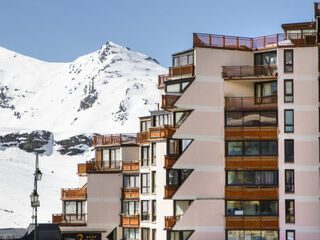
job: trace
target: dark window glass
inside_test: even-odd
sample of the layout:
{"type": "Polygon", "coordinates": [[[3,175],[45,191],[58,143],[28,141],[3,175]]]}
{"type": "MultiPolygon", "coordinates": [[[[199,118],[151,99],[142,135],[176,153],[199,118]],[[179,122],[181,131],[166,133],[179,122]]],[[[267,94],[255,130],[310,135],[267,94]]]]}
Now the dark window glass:
{"type": "Polygon", "coordinates": [[[227,171],[227,184],[230,185],[243,185],[244,183],[244,176],[243,171],[227,171]]]}
{"type": "Polygon", "coordinates": [[[284,111],[285,123],[285,127],[284,131],[287,132],[294,132],[294,113],[292,109],[287,109],[284,111]]]}
{"type": "Polygon", "coordinates": [[[260,125],[260,119],[259,112],[244,112],[244,118],[243,116],[244,122],[244,126],[255,126],[260,125]]]}
{"type": "Polygon", "coordinates": [[[257,172],[253,171],[244,171],[244,185],[256,185],[260,183],[256,183],[256,180],[257,172]]]}
{"type": "Polygon", "coordinates": [[[171,170],[167,170],[167,185],[179,185],[179,170],[173,169],[169,169],[171,170]]]}
{"type": "Polygon", "coordinates": [[[260,216],[277,216],[278,214],[278,202],[276,201],[260,201],[260,216]]]}
{"type": "Polygon", "coordinates": [[[294,193],[294,170],[285,170],[285,192],[288,193],[294,193]]]}
{"type": "Polygon", "coordinates": [[[151,121],[141,121],[140,126],[140,131],[143,132],[147,132],[148,130],[151,126],[151,121]]]}
{"type": "Polygon", "coordinates": [[[149,151],[150,147],[148,146],[142,146],[141,149],[141,160],[142,160],[141,162],[142,166],[149,166],[149,151]]]}
{"type": "Polygon", "coordinates": [[[149,200],[141,200],[141,220],[148,220],[150,219],[149,204],[149,200]]]}
{"type": "Polygon", "coordinates": [[[179,145],[180,141],[177,139],[169,139],[168,141],[167,154],[170,155],[179,155],[180,153],[180,143],[179,145]]]}
{"type": "Polygon", "coordinates": [[[126,215],[135,215],[139,214],[139,201],[123,201],[122,204],[122,213],[126,215]]]}
{"type": "Polygon", "coordinates": [[[277,112],[275,111],[267,111],[263,112],[260,112],[260,121],[261,125],[268,126],[277,126],[277,112]]]}
{"type": "Polygon", "coordinates": [[[261,65],[268,66],[273,65],[277,65],[277,52],[275,51],[271,51],[273,52],[257,53],[254,56],[254,64],[257,66],[261,65]]]}
{"type": "Polygon", "coordinates": [[[152,171],[152,193],[156,193],[156,171],[152,171]]]}
{"type": "Polygon", "coordinates": [[[293,102],[293,80],[284,80],[284,102],[293,102]]]}
{"type": "Polygon", "coordinates": [[[273,102],[273,100],[272,98],[268,98],[266,97],[277,96],[277,81],[271,81],[273,82],[269,82],[255,83],[255,95],[257,103],[269,103],[273,102]]]}
{"type": "Polygon", "coordinates": [[[123,228],[123,239],[126,240],[138,239],[137,240],[140,238],[139,233],[139,228],[123,228]]]}
{"type": "Polygon", "coordinates": [[[260,171],[260,184],[263,185],[278,185],[278,172],[276,171],[260,171]]]}
{"type": "Polygon", "coordinates": [[[296,239],[295,236],[295,230],[286,230],[286,240],[295,240],[296,239]]]}
{"type": "Polygon", "coordinates": [[[292,73],[293,71],[293,50],[284,50],[284,72],[287,73],[292,73]]]}
{"type": "Polygon", "coordinates": [[[142,238],[140,239],[145,240],[150,240],[150,229],[148,228],[141,228],[141,232],[142,238]]]}
{"type": "Polygon", "coordinates": [[[167,240],[188,240],[190,236],[192,233],[192,231],[168,231],[167,240]]]}
{"type": "Polygon", "coordinates": [[[174,122],[175,126],[180,126],[185,120],[189,115],[191,113],[188,111],[184,111],[182,112],[174,112],[174,122]]]}
{"type": "Polygon", "coordinates": [[[156,143],[152,143],[151,145],[152,147],[151,151],[152,149],[152,157],[151,161],[152,165],[155,165],[156,163],[156,143]]]}
{"type": "Polygon", "coordinates": [[[261,141],[261,155],[264,155],[273,156],[277,155],[277,142],[275,141],[261,141]]]}
{"type": "Polygon", "coordinates": [[[240,200],[235,201],[227,200],[226,203],[226,212],[227,216],[278,216],[278,201],[270,201],[266,200],[256,201],[238,201],[240,200]]]}
{"type": "Polygon", "coordinates": [[[123,187],[126,188],[139,188],[140,184],[139,186],[139,175],[124,175],[123,178],[123,187]]]}
{"type": "Polygon", "coordinates": [[[285,162],[294,162],[294,140],[292,139],[285,139],[285,162]]]}
{"type": "Polygon", "coordinates": [[[228,142],[227,145],[228,150],[227,155],[232,156],[239,156],[243,155],[243,151],[242,146],[243,148],[243,142],[239,141],[234,141],[236,142],[228,142]]]}
{"type": "Polygon", "coordinates": [[[150,174],[148,173],[142,173],[141,176],[141,182],[142,180],[141,187],[141,193],[150,193],[150,174]]]}
{"type": "Polygon", "coordinates": [[[243,112],[226,112],[226,125],[229,126],[242,126],[243,124],[243,112]]]}
{"type": "Polygon", "coordinates": [[[258,185],[270,186],[274,186],[278,185],[278,175],[277,171],[261,170],[246,170],[248,171],[240,170],[230,170],[228,171],[227,172],[227,185],[242,186],[248,186],[253,185],[260,186],[258,185]]]}
{"type": "Polygon", "coordinates": [[[279,240],[279,235],[278,231],[272,230],[227,230],[227,240],[279,240]]]}
{"type": "Polygon", "coordinates": [[[246,156],[259,155],[259,142],[257,141],[248,141],[246,142],[245,143],[245,154],[246,156]]]}
{"type": "Polygon", "coordinates": [[[156,209],[156,200],[152,200],[152,221],[156,221],[156,215],[157,217],[156,211],[157,207],[156,209]]]}
{"type": "Polygon", "coordinates": [[[285,212],[286,216],[285,221],[287,223],[295,223],[295,201],[293,200],[285,200],[285,212]]]}

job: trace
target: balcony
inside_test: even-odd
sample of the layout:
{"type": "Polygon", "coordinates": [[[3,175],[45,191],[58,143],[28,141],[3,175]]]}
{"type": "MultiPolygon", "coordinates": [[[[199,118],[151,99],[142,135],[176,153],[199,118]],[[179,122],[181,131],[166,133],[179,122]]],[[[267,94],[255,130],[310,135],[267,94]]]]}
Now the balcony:
{"type": "Polygon", "coordinates": [[[165,226],[164,230],[170,231],[178,221],[180,218],[180,216],[166,216],[165,219],[165,226]]]}
{"type": "Polygon", "coordinates": [[[147,132],[142,132],[138,133],[137,143],[146,143],[152,140],[159,140],[164,139],[171,138],[174,133],[176,129],[175,127],[167,125],[165,125],[161,127],[155,127],[149,128],[147,132]]]}
{"type": "Polygon", "coordinates": [[[139,171],[140,167],[139,162],[138,160],[134,160],[130,161],[126,160],[128,161],[122,161],[122,170],[124,171],[129,171],[127,172],[135,171],[133,172],[139,171]]]}
{"type": "Polygon", "coordinates": [[[278,199],[279,194],[278,193],[278,187],[276,186],[272,187],[258,186],[226,186],[225,189],[225,198],[229,200],[238,200],[242,199],[251,200],[274,200],[278,199]]]}
{"type": "Polygon", "coordinates": [[[179,188],[181,186],[177,186],[165,185],[164,188],[164,199],[172,199],[173,196],[179,188]]]}
{"type": "Polygon", "coordinates": [[[95,166],[95,162],[93,161],[87,161],[86,163],[82,163],[78,164],[78,170],[77,174],[80,175],[85,175],[89,172],[92,172],[94,170],[95,166]]]}
{"type": "Polygon", "coordinates": [[[267,97],[225,97],[225,110],[277,110],[277,96],[269,96],[267,97]]]}
{"type": "Polygon", "coordinates": [[[226,166],[226,170],[235,170],[244,169],[251,170],[249,169],[256,170],[277,170],[278,168],[278,157],[276,156],[245,156],[243,157],[225,157],[226,166]]]}
{"type": "Polygon", "coordinates": [[[226,80],[239,80],[243,79],[248,80],[248,79],[257,80],[276,80],[277,78],[277,66],[271,65],[273,66],[223,66],[222,69],[222,77],[226,80]]]}
{"type": "Polygon", "coordinates": [[[177,78],[188,77],[192,77],[194,74],[194,65],[192,64],[188,64],[190,65],[186,65],[171,67],[169,67],[169,71],[168,78],[177,78]]]}
{"type": "Polygon", "coordinates": [[[171,109],[175,107],[174,105],[180,97],[182,95],[169,95],[165,94],[167,95],[162,95],[162,104],[161,108],[165,110],[167,110],[171,109]]]}
{"type": "Polygon", "coordinates": [[[272,140],[277,139],[278,135],[278,128],[275,126],[269,126],[247,127],[243,126],[245,127],[225,127],[225,140],[272,140]]]}
{"type": "Polygon", "coordinates": [[[140,193],[140,189],[138,188],[123,188],[122,191],[122,199],[139,199],[140,193]]]}
{"type": "Polygon", "coordinates": [[[310,45],[312,46],[317,44],[317,39],[316,35],[317,35],[316,31],[313,33],[309,33],[304,35],[303,33],[286,33],[286,38],[290,40],[295,46],[306,46],[310,45]]]}
{"type": "Polygon", "coordinates": [[[158,78],[158,89],[163,89],[165,87],[165,83],[168,79],[168,75],[159,75],[158,78]]]}
{"type": "Polygon", "coordinates": [[[173,166],[180,156],[176,155],[173,156],[165,155],[165,160],[164,167],[167,169],[169,169],[173,167],[173,166]]]}
{"type": "Polygon", "coordinates": [[[286,39],[284,33],[252,38],[221,35],[212,34],[194,33],[193,36],[193,46],[196,47],[219,48],[237,50],[251,51],[263,49],[274,48],[280,45],[278,44],[286,39]]]}
{"type": "Polygon", "coordinates": [[[137,143],[137,134],[118,134],[114,135],[108,135],[98,136],[94,136],[93,141],[94,148],[95,147],[112,145],[136,145],[137,143]]]}
{"type": "Polygon", "coordinates": [[[86,226],[86,214],[53,214],[52,217],[52,223],[54,224],[58,224],[61,226],[86,226]]]}
{"type": "Polygon", "coordinates": [[[61,200],[86,200],[87,198],[87,189],[73,188],[75,189],[61,189],[61,200]]]}
{"type": "Polygon", "coordinates": [[[111,167],[102,166],[102,162],[90,161],[86,163],[86,172],[89,173],[99,174],[110,173],[120,173],[122,171],[121,166],[117,166],[111,167]]]}
{"type": "Polygon", "coordinates": [[[246,216],[236,217],[232,216],[234,217],[226,217],[226,228],[229,229],[249,229],[253,230],[256,229],[263,230],[267,229],[274,230],[278,230],[279,228],[279,217],[275,216],[270,217],[264,216],[254,216],[250,217],[246,216]]]}
{"type": "Polygon", "coordinates": [[[121,224],[120,222],[121,227],[126,227],[139,228],[140,226],[140,216],[138,215],[121,215],[121,224]]]}

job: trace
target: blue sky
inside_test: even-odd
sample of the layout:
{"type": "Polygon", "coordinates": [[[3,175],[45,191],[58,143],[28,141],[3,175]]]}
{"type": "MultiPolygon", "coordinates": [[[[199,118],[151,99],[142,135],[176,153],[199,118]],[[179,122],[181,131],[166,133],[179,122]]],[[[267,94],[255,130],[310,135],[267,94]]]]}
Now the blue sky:
{"type": "Polygon", "coordinates": [[[170,54],[192,47],[192,32],[212,33],[252,37],[266,35],[281,32],[281,23],[309,21],[313,18],[313,0],[305,0],[215,0],[0,0],[0,46],[13,50],[26,55],[49,61],[63,62],[71,61],[80,56],[97,50],[108,40],[156,58],[163,65],[168,67],[171,63],[170,54]]]}

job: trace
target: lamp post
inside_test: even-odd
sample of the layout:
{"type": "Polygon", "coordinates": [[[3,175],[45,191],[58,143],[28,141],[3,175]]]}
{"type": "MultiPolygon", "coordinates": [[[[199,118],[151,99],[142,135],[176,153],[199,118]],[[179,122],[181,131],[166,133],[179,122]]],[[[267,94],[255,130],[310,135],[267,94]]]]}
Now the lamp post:
{"type": "Polygon", "coordinates": [[[34,215],[31,217],[35,219],[34,240],[38,240],[39,239],[38,237],[37,218],[37,209],[40,205],[39,196],[37,192],[37,181],[40,181],[42,177],[42,173],[39,168],[39,164],[38,161],[39,161],[38,157],[38,153],[36,153],[35,174],[34,172],[34,187],[33,191],[30,196],[31,202],[31,207],[32,207],[34,211],[34,215]]]}

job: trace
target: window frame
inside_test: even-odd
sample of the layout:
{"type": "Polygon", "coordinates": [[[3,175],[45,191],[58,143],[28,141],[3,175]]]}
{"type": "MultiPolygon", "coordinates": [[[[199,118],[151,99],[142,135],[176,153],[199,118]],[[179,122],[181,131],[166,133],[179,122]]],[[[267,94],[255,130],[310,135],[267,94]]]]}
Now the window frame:
{"type": "Polygon", "coordinates": [[[284,157],[285,163],[294,163],[294,139],[284,139],[284,151],[285,159],[284,157]],[[292,159],[291,161],[291,156],[287,155],[288,148],[287,143],[292,143],[292,159]]]}
{"type": "Polygon", "coordinates": [[[284,73],[293,73],[294,71],[294,54],[293,49],[284,49],[284,73]],[[286,53],[288,52],[291,52],[292,56],[292,64],[286,64],[286,55],[287,57],[286,53]],[[290,66],[292,67],[292,71],[288,71],[286,70],[286,66],[290,66]]]}
{"type": "Polygon", "coordinates": [[[278,140],[226,140],[225,143],[225,157],[244,157],[261,156],[278,156],[278,140]],[[245,143],[248,142],[259,142],[259,154],[257,155],[246,155],[245,152],[245,143]],[[229,142],[241,142],[242,144],[242,154],[240,155],[229,155],[228,146],[229,142]],[[262,142],[275,142],[276,149],[276,153],[274,155],[270,154],[262,154],[262,142]]]}
{"type": "Polygon", "coordinates": [[[295,222],[295,200],[293,199],[285,199],[285,223],[288,224],[294,224],[295,222]],[[286,213],[290,210],[288,210],[288,206],[290,206],[290,202],[293,202],[293,214],[288,214],[286,213]],[[288,218],[289,216],[289,218],[293,217],[293,221],[289,221],[288,218]]]}
{"type": "Polygon", "coordinates": [[[293,103],[294,101],[294,84],[293,79],[284,79],[284,103],[293,103]],[[287,93],[286,92],[286,84],[288,83],[291,82],[292,86],[292,92],[291,94],[287,93]],[[286,97],[292,97],[292,100],[290,101],[286,100],[286,97]]]}
{"type": "Polygon", "coordinates": [[[141,200],[141,221],[150,221],[150,200],[141,200]],[[146,207],[147,205],[147,214],[144,214],[144,204],[142,203],[146,202],[147,203],[146,207]]]}
{"type": "Polygon", "coordinates": [[[287,234],[292,232],[294,237],[294,240],[296,239],[295,235],[296,237],[295,230],[289,229],[288,229],[286,231],[286,240],[289,240],[288,236],[289,235],[287,234]]]}
{"type": "Polygon", "coordinates": [[[266,217],[264,216],[271,217],[279,216],[279,201],[277,200],[225,200],[225,216],[228,217],[266,217]],[[261,202],[276,202],[277,206],[277,214],[273,215],[264,215],[260,213],[261,211],[260,206],[261,208],[261,202]],[[243,215],[229,215],[227,210],[227,205],[228,201],[236,201],[241,202],[242,209],[243,211],[243,215]],[[255,201],[259,202],[259,208],[258,210],[259,214],[255,215],[249,215],[245,214],[244,203],[245,202],[249,202],[251,201],[255,201]]]}
{"type": "Polygon", "coordinates": [[[151,174],[151,192],[152,194],[156,194],[156,174],[157,176],[156,171],[152,171],[151,174]]]}
{"type": "Polygon", "coordinates": [[[141,165],[142,167],[146,167],[150,166],[150,146],[148,145],[142,145],[141,148],[141,165]],[[146,154],[147,152],[147,158],[143,158],[145,157],[144,154],[144,149],[147,149],[146,154]]]}
{"type": "Polygon", "coordinates": [[[294,109],[284,109],[284,132],[287,133],[294,133],[294,109]],[[286,121],[286,112],[292,112],[292,124],[287,124],[286,121]],[[292,131],[288,131],[286,128],[288,127],[292,127],[292,131]]]}
{"type": "Polygon", "coordinates": [[[151,220],[152,222],[156,222],[157,218],[157,214],[156,210],[157,210],[156,204],[156,200],[152,200],[151,203],[151,220]]]}
{"type": "Polygon", "coordinates": [[[141,194],[150,194],[150,173],[141,173],[141,185],[140,183],[141,189],[141,194]],[[146,181],[147,185],[145,187],[143,184],[143,176],[146,176],[146,181]],[[145,189],[145,193],[144,191],[145,189]]]}
{"type": "Polygon", "coordinates": [[[152,142],[154,143],[151,143],[151,165],[155,166],[156,164],[156,147],[157,147],[156,143],[152,142]]]}
{"type": "MultiPolygon", "coordinates": [[[[272,187],[279,186],[279,175],[278,170],[226,170],[226,175],[225,183],[226,181],[226,186],[243,186],[260,187],[258,186],[267,187],[272,187]],[[274,184],[245,184],[247,183],[239,184],[229,184],[228,177],[228,173],[231,172],[244,172],[242,173],[249,172],[260,172],[260,175],[262,171],[263,172],[266,171],[275,172],[276,174],[276,183],[274,184]]],[[[245,182],[245,177],[243,179],[245,182]]],[[[245,175],[246,174],[242,175],[245,176],[245,175]]],[[[261,180],[261,177],[260,178],[261,180]]]]}
{"type": "Polygon", "coordinates": [[[225,127],[247,127],[262,126],[260,127],[267,126],[273,126],[277,127],[278,125],[278,111],[273,110],[257,111],[231,111],[227,110],[229,111],[225,111],[225,127]],[[257,125],[245,125],[244,122],[244,117],[247,112],[258,112],[259,114],[259,124],[257,125]],[[242,124],[240,125],[228,125],[227,119],[228,113],[237,113],[241,113],[242,117],[242,124]],[[263,124],[261,121],[261,115],[267,112],[275,113],[276,115],[276,123],[274,124],[263,124]]]}
{"type": "Polygon", "coordinates": [[[139,174],[124,174],[123,177],[123,188],[126,189],[135,189],[140,187],[140,178],[139,174]],[[129,178],[129,186],[131,185],[131,177],[134,177],[134,187],[127,187],[125,185],[125,178],[129,178]]]}
{"type": "Polygon", "coordinates": [[[295,193],[295,173],[294,169],[285,169],[285,193],[295,193]],[[292,173],[292,183],[287,183],[287,175],[288,173],[292,173]],[[291,186],[293,190],[291,191],[287,191],[287,186],[291,186]]]}

